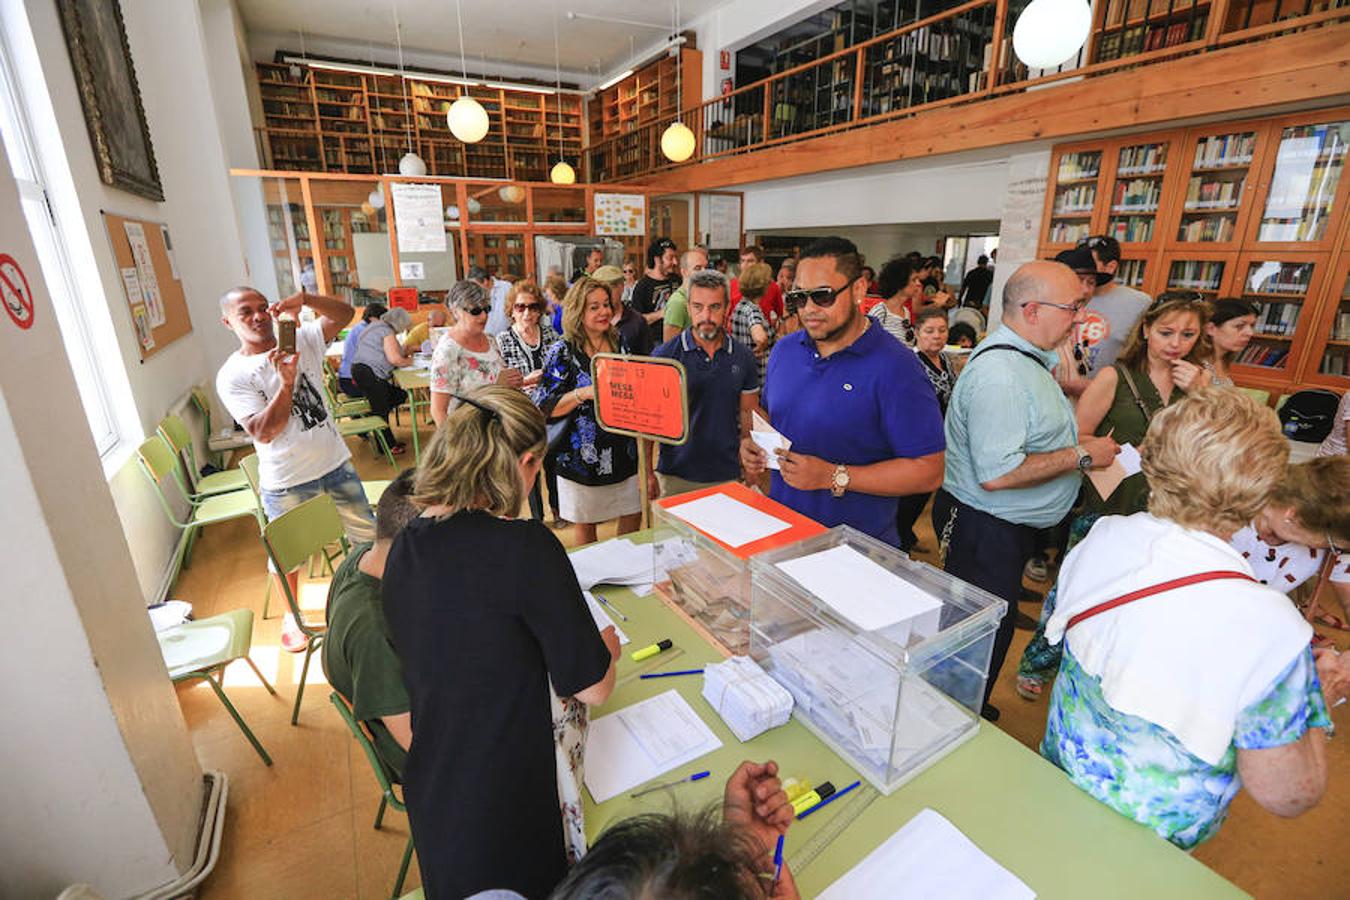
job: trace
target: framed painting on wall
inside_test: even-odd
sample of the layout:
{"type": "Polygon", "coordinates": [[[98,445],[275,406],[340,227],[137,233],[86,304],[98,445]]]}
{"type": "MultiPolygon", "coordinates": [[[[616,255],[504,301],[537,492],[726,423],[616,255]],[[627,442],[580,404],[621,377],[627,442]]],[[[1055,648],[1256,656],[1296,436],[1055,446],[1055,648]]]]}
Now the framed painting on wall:
{"type": "Polygon", "coordinates": [[[83,111],[102,182],[159,202],[164,200],[163,192],[118,0],[57,0],[66,43],[79,90],[83,111]]]}

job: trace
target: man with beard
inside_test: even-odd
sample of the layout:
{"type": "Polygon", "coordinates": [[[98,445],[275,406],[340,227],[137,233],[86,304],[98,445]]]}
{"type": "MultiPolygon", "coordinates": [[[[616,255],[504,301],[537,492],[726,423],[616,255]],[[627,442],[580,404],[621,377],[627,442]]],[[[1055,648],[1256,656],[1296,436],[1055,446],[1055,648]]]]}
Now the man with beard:
{"type": "Polygon", "coordinates": [[[679,360],[685,367],[690,415],[688,440],[684,445],[662,447],[656,473],[664,497],[739,478],[739,440],[749,435],[750,413],[758,404],[759,384],[756,361],[750,349],[729,337],[724,326],[729,299],[727,279],[715,270],[695,270],[689,277],[687,305],[691,326],[656,349],[652,355],[679,360]]]}
{"type": "MultiPolygon", "coordinates": [[[[798,308],[803,329],[779,340],[769,358],[763,394],[770,424],[792,443],[789,452],[778,451],[779,469],[772,473],[772,498],[829,527],[844,523],[894,546],[900,542],[895,522],[899,497],[935,490],[942,482],[944,466],[943,423],[936,396],[915,354],[859,311],[866,288],[856,247],[848,240],[830,236],[808,246],[798,261],[795,287],[787,296],[788,308],[798,308]]],[[[742,439],[740,455],[747,477],[759,476],[767,466],[767,455],[750,439],[742,439]]]]}

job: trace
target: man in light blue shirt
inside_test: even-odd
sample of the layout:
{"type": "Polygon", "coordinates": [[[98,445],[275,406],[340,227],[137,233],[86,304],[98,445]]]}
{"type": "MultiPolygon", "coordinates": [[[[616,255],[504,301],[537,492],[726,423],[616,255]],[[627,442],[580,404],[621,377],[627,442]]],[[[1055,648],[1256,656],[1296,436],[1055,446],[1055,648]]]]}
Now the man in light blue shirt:
{"type": "Polygon", "coordinates": [[[1010,645],[1024,566],[1035,550],[1036,530],[1060,523],[1075,503],[1084,469],[1109,466],[1119,448],[1110,437],[1079,438],[1073,410],[1050,371],[1059,360],[1055,348],[1084,317],[1089,297],[1073,270],[1057,262],[1029,262],[1017,270],[1004,287],[1002,325],[981,342],[956,383],[945,419],[946,452],[944,482],[933,503],[933,522],[948,573],[1003,598],[1009,604],[995,637],[983,714],[995,721],[999,712],[986,702],[1010,645]]]}

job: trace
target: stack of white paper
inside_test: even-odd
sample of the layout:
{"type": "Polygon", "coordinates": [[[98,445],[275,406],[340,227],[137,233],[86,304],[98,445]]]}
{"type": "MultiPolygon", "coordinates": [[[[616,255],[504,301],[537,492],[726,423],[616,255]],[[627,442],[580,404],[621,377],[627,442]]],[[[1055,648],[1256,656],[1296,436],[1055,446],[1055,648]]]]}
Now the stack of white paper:
{"type": "Polygon", "coordinates": [[[790,717],[793,706],[793,696],[769,676],[747,656],[734,656],[721,663],[705,665],[702,696],[709,702],[740,741],[745,742],[770,729],[785,724],[790,717]]]}
{"type": "Polygon", "coordinates": [[[672,689],[663,693],[592,721],[587,742],[587,757],[584,781],[595,802],[600,803],[686,764],[722,746],[721,742],[677,691],[672,689]]]}
{"type": "Polygon", "coordinates": [[[938,631],[942,602],[844,543],[822,551],[778,563],[778,567],[808,591],[862,631],[880,631],[885,638],[902,647],[909,645],[911,633],[919,638],[930,637],[938,631]]]}
{"type": "Polygon", "coordinates": [[[669,513],[730,547],[740,547],[790,528],[789,523],[724,494],[716,493],[666,508],[669,513]]]}
{"type": "Polygon", "coordinates": [[[926,900],[937,896],[951,900],[1034,900],[1036,894],[1027,885],[989,856],[940,814],[930,809],[924,809],[856,866],[819,895],[819,900],[926,900]]]}
{"type": "Polygon", "coordinates": [[[570,558],[582,590],[589,590],[598,584],[611,584],[629,586],[640,595],[650,592],[653,579],[653,552],[650,545],[638,545],[627,539],[613,539],[584,547],[571,553],[570,558]]]}

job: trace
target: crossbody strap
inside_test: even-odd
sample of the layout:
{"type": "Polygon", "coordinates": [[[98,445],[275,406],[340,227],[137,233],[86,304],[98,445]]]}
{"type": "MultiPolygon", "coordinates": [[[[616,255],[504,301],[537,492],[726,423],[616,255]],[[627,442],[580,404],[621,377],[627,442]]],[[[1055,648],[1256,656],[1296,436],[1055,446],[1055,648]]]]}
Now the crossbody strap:
{"type": "Polygon", "coordinates": [[[1046,366],[1045,361],[1036,355],[1024,349],[1012,345],[1004,344],[996,344],[982,348],[971,358],[970,362],[974,362],[976,358],[982,356],[986,353],[998,350],[1004,350],[1018,353],[1035,362],[1041,369],[1045,370],[1046,366]]]}
{"type": "Polygon", "coordinates": [[[1128,389],[1132,396],[1135,403],[1143,415],[1145,420],[1146,425],[1150,424],[1154,413],[1147,408],[1128,368],[1122,365],[1115,366],[1124,380],[1128,389]]]}
{"type": "Polygon", "coordinates": [[[1144,598],[1175,589],[1206,582],[1221,580],[1242,580],[1256,582],[1255,578],[1242,572],[1221,570],[1215,570],[1190,575],[1146,587],[1093,606],[1071,617],[1065,629],[1066,633],[1076,625],[1097,615],[1144,598]]]}

